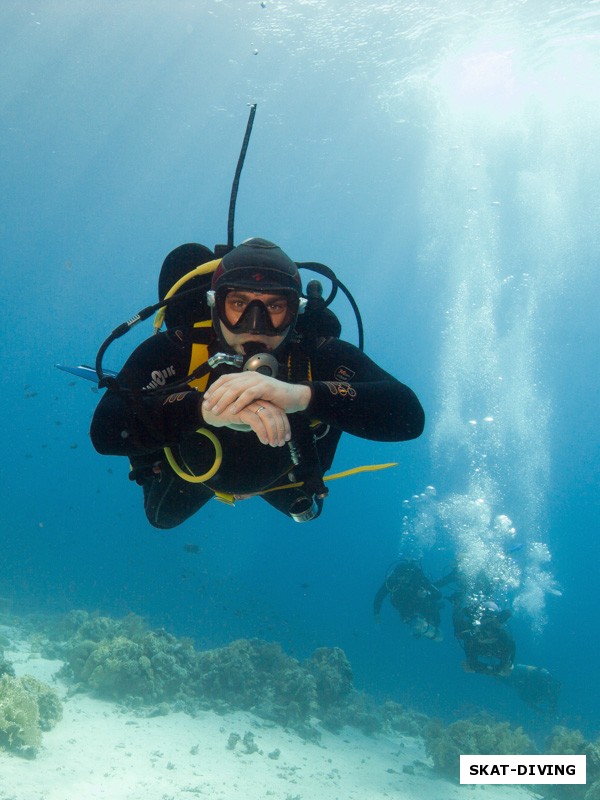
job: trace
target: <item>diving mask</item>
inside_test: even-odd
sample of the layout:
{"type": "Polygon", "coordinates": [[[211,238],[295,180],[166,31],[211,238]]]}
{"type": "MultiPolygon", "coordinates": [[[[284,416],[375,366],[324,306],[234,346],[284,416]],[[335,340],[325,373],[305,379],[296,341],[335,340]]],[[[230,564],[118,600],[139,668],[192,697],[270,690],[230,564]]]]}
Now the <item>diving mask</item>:
{"type": "Polygon", "coordinates": [[[207,292],[208,304],[216,310],[220,322],[231,332],[235,334],[247,333],[268,336],[282,336],[294,322],[297,316],[304,308],[306,300],[293,291],[283,291],[259,293],[246,289],[224,286],[207,292]]]}

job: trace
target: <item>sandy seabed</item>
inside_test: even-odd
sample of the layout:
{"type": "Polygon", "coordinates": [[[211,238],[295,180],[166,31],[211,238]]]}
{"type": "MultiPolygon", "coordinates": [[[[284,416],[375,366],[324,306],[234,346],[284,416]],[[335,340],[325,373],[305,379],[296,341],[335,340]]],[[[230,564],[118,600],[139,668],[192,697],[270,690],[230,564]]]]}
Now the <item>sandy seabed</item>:
{"type": "Polygon", "coordinates": [[[67,695],[67,686],[55,677],[63,662],[41,658],[24,639],[23,644],[4,651],[18,676],[29,674],[55,687],[63,703],[63,718],[52,730],[43,734],[43,741],[36,758],[29,760],[0,750],[0,800],[180,800],[202,798],[217,800],[378,800],[385,798],[420,800],[530,800],[534,795],[522,786],[459,786],[434,775],[420,739],[403,736],[368,736],[348,727],[337,735],[322,729],[320,743],[307,742],[294,732],[241,711],[220,715],[209,710],[193,717],[180,713],[148,718],[122,709],[115,705],[83,694],[67,695]]]}

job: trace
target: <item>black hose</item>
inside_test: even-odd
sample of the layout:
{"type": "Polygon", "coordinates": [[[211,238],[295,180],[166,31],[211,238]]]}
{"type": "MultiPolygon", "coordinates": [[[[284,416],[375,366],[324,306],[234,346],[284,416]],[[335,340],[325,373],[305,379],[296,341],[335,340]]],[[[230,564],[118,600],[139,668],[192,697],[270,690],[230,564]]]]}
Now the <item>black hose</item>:
{"type": "Polygon", "coordinates": [[[232,186],[229,209],[228,220],[228,231],[227,246],[230,251],[234,246],[234,223],[236,202],[240,178],[249,142],[257,106],[256,104],[252,104],[250,108],[250,112],[245,134],[240,153],[232,186]]]}
{"type": "Polygon", "coordinates": [[[358,347],[362,351],[364,347],[364,331],[361,314],[357,304],[348,288],[338,279],[333,270],[325,265],[318,262],[297,262],[297,266],[317,273],[327,278],[332,283],[332,289],[329,295],[325,301],[325,306],[329,306],[335,297],[339,288],[345,294],[354,312],[358,330],[358,347]]]}
{"type": "Polygon", "coordinates": [[[102,364],[105,352],[111,344],[119,338],[126,334],[129,330],[140,322],[144,321],[161,308],[165,307],[184,299],[197,292],[198,288],[194,288],[178,293],[167,299],[163,299],[156,303],[141,310],[130,319],[118,326],[102,344],[99,349],[96,358],[95,367],[99,382],[99,387],[104,388],[116,385],[116,381],[110,376],[104,375],[102,364]]]}

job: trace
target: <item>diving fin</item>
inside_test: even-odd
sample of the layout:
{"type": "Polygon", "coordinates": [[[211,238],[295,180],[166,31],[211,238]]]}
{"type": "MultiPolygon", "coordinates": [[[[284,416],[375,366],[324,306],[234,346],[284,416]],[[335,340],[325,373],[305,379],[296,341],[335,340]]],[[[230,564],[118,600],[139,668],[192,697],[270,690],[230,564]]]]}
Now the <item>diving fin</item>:
{"type": "MultiPolygon", "coordinates": [[[[81,378],[86,379],[95,383],[98,383],[99,379],[95,368],[85,365],[80,365],[75,367],[57,364],[55,364],[55,367],[61,370],[81,378]]],[[[107,369],[103,370],[105,376],[116,377],[117,372],[107,369]]]]}

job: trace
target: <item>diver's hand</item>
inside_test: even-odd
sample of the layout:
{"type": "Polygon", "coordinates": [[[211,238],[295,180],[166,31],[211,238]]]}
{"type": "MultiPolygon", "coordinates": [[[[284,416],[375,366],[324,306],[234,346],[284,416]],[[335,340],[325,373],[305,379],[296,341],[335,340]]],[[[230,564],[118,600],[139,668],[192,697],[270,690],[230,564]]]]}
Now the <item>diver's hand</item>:
{"type": "Polygon", "coordinates": [[[279,407],[284,413],[292,413],[305,410],[309,405],[312,394],[308,386],[301,384],[290,384],[254,371],[248,371],[240,373],[224,375],[208,388],[204,395],[203,412],[209,411],[216,416],[220,416],[226,410],[235,414],[256,400],[263,404],[267,401],[272,404],[279,407]]]}
{"type": "Polygon", "coordinates": [[[234,412],[229,408],[224,408],[218,416],[213,413],[202,404],[201,415],[205,423],[214,427],[227,427],[235,430],[248,432],[253,431],[262,443],[274,447],[285,445],[291,438],[290,424],[286,414],[277,406],[267,401],[251,403],[238,412],[234,412]]]}

